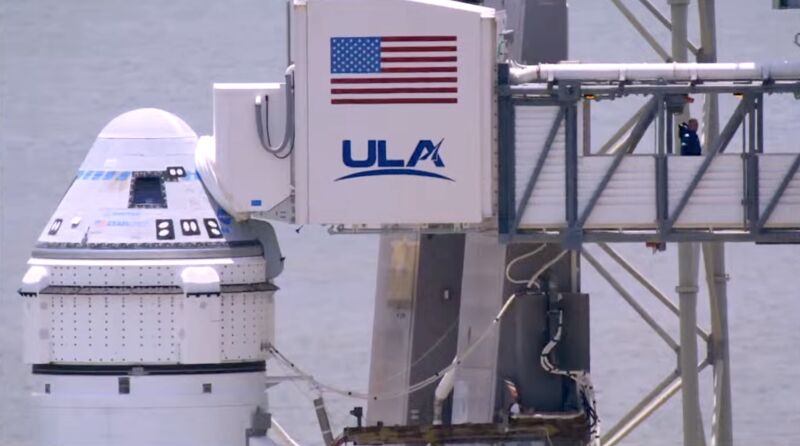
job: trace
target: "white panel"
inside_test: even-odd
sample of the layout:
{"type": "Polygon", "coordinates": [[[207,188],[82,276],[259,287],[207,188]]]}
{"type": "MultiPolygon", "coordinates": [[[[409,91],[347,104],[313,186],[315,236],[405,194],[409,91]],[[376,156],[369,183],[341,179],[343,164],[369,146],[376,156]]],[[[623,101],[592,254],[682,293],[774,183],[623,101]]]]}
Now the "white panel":
{"type": "Polygon", "coordinates": [[[52,361],[63,363],[173,363],[178,361],[176,321],[180,313],[179,302],[184,296],[176,295],[46,295],[41,298],[49,304],[49,313],[51,321],[50,336],[52,340],[52,361]]]}
{"type": "Polygon", "coordinates": [[[227,209],[232,213],[267,211],[288,197],[291,192],[291,158],[279,159],[266,151],[260,144],[253,110],[256,96],[268,95],[269,128],[272,146],[277,146],[283,139],[285,131],[285,84],[214,84],[214,125],[215,155],[214,170],[223,191],[233,209],[227,209]]]}
{"type": "Polygon", "coordinates": [[[250,361],[264,358],[263,347],[274,340],[274,313],[273,292],[225,293],[221,298],[196,297],[186,298],[180,294],[162,295],[44,295],[40,298],[26,298],[24,305],[25,313],[26,363],[58,362],[63,363],[186,363],[221,362],[208,360],[210,356],[221,355],[222,361],[250,361]],[[189,299],[189,305],[180,306],[183,299],[189,299]],[[183,347],[179,355],[179,345],[183,347]]]}
{"type": "MultiPolygon", "coordinates": [[[[739,228],[743,227],[744,209],[742,204],[743,196],[743,162],[739,154],[724,154],[716,157],[695,190],[675,225],[676,228],[739,228]]],[[[673,156],[668,159],[669,205],[672,213],[703,160],[703,157],[673,156]]]]}
{"type": "Polygon", "coordinates": [[[180,351],[180,362],[185,364],[206,363],[221,363],[220,341],[222,319],[221,312],[221,296],[215,295],[206,295],[200,296],[186,295],[182,300],[181,309],[182,309],[179,335],[180,351]]]}
{"type": "Polygon", "coordinates": [[[251,426],[252,415],[258,406],[264,411],[268,411],[264,392],[265,376],[263,372],[246,373],[157,376],[130,376],[130,394],[119,394],[117,376],[80,376],[34,375],[34,403],[38,426],[48,426],[30,434],[36,438],[35,444],[43,446],[141,446],[145,445],[174,446],[213,446],[245,444],[244,431],[251,426]],[[203,385],[210,385],[210,392],[204,392],[203,385]],[[49,386],[49,393],[44,393],[45,385],[49,386]]]}
{"type": "MultiPolygon", "coordinates": [[[[604,190],[585,225],[586,228],[641,228],[656,227],[655,157],[647,155],[631,155],[624,158],[604,190]]],[[[579,174],[578,187],[579,215],[581,214],[602,178],[613,160],[613,156],[590,156],[579,158],[579,174]]]]}
{"type": "Polygon", "coordinates": [[[267,344],[274,342],[273,292],[260,292],[258,293],[234,293],[224,295],[221,301],[221,323],[219,343],[223,361],[236,360],[246,360],[263,357],[267,344]]]}
{"type": "MultiPolygon", "coordinates": [[[[481,134],[482,160],[482,189],[483,218],[491,218],[495,213],[497,192],[496,187],[497,183],[496,178],[497,167],[495,162],[497,158],[497,126],[493,125],[495,121],[494,116],[497,109],[497,97],[493,88],[486,88],[481,91],[481,124],[479,128],[481,134]]],[[[497,23],[493,20],[481,20],[481,30],[483,37],[481,41],[483,46],[480,53],[482,66],[480,85],[496,85],[496,49],[497,23]]]]}
{"type": "MultiPolygon", "coordinates": [[[[150,264],[146,261],[105,261],[98,265],[70,265],[79,261],[71,261],[66,264],[48,266],[49,270],[48,279],[50,285],[79,286],[181,286],[180,273],[186,265],[197,265],[198,262],[187,261],[183,263],[179,261],[170,265],[150,264]]],[[[229,259],[225,262],[208,265],[215,269],[219,275],[221,284],[235,284],[258,283],[266,281],[266,265],[263,257],[245,257],[229,259]]]]}
{"type": "Polygon", "coordinates": [[[309,143],[309,124],[308,89],[303,87],[308,85],[309,74],[308,69],[308,9],[305,1],[294,1],[291,20],[292,33],[291,58],[295,63],[295,148],[292,156],[294,163],[295,211],[296,222],[307,222],[309,214],[309,174],[308,165],[309,143]]]}
{"type": "MultiPolygon", "coordinates": [[[[760,212],[762,214],[798,154],[761,154],[759,158],[759,198],[760,212]]],[[[800,174],[796,173],[778,202],[765,226],[770,227],[782,227],[797,228],[800,224],[800,174]]]]}
{"type": "MultiPolygon", "coordinates": [[[[565,151],[564,126],[563,122],[554,141],[527,206],[520,220],[520,226],[558,227],[565,225],[565,151]]],[[[515,192],[518,203],[522,197],[558,112],[558,107],[517,106],[515,112],[515,192]]]]}
{"type": "Polygon", "coordinates": [[[24,362],[28,364],[41,363],[47,363],[51,361],[50,337],[51,337],[50,326],[50,313],[49,308],[50,304],[49,299],[37,297],[24,297],[23,308],[23,340],[24,344],[23,357],[24,362]]]}
{"type": "MultiPolygon", "coordinates": [[[[308,89],[297,97],[308,100],[308,140],[298,139],[298,150],[308,152],[309,218],[310,223],[380,224],[480,223],[483,215],[482,197],[489,197],[482,188],[485,179],[484,152],[492,149],[485,145],[488,121],[481,116],[487,105],[482,99],[483,92],[492,88],[491,79],[483,75],[485,62],[494,65],[494,45],[484,45],[483,38],[494,39],[494,33],[482,33],[482,20],[493,20],[493,10],[449,2],[427,2],[355,0],[341,2],[307,1],[307,60],[297,60],[298,70],[307,72],[297,78],[297,89],[308,89]],[[444,42],[445,46],[456,46],[456,62],[457,72],[386,73],[366,73],[345,74],[349,78],[400,77],[457,77],[457,83],[332,84],[331,64],[332,38],[387,37],[393,36],[456,36],[456,42],[444,42]],[[358,100],[385,98],[407,100],[415,98],[456,99],[456,103],[333,104],[333,90],[361,89],[358,100]],[[414,165],[410,160],[421,143],[423,148],[438,145],[439,164],[428,155],[414,165]],[[350,142],[354,160],[366,161],[363,167],[346,166],[343,154],[346,140],[350,142]],[[368,157],[368,141],[385,144],[385,154],[368,157]],[[410,92],[408,88],[454,88],[458,91],[410,92]],[[402,88],[402,92],[373,94],[375,88],[402,88]],[[392,167],[381,159],[396,161],[392,167]],[[482,50],[491,51],[490,55],[481,55],[482,50]]],[[[413,41],[406,46],[423,45],[413,41]]],[[[409,56],[420,56],[416,53],[399,54],[409,56]]]]}

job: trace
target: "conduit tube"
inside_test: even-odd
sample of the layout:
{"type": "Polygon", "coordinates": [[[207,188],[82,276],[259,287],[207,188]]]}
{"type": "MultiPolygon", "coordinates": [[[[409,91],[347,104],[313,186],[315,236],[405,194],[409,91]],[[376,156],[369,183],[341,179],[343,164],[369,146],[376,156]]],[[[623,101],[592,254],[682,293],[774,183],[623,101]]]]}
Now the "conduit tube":
{"type": "Polygon", "coordinates": [[[570,63],[556,64],[521,65],[513,63],[510,68],[510,83],[515,84],[560,81],[652,81],[656,80],[675,81],[752,81],[775,80],[800,80],[800,62],[783,61],[774,63],[761,64],[752,62],[740,63],[624,63],[616,64],[606,63],[574,64],[570,63]]]}

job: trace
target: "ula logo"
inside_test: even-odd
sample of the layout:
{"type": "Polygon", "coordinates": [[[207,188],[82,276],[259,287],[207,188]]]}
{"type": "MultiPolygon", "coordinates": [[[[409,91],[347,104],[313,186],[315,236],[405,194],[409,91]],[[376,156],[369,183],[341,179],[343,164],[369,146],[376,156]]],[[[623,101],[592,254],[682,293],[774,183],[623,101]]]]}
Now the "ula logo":
{"type": "Polygon", "coordinates": [[[351,140],[342,140],[342,159],[345,166],[357,169],[366,169],[340,177],[334,181],[370,176],[403,175],[420,176],[453,181],[451,178],[438,173],[416,169],[417,165],[423,162],[431,164],[436,168],[445,168],[444,163],[439,153],[443,139],[434,144],[431,140],[420,140],[408,160],[400,159],[390,159],[387,152],[387,140],[368,140],[366,156],[358,159],[354,158],[351,140]]]}

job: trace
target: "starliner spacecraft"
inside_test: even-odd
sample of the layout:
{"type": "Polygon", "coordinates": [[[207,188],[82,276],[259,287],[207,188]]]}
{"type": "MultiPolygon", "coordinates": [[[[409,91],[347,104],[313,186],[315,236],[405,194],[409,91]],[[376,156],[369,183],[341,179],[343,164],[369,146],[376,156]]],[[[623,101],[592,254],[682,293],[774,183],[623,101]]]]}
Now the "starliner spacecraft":
{"type": "Polygon", "coordinates": [[[197,135],[182,119],[159,109],[139,109],[116,117],[100,132],[74,180],[37,242],[19,293],[24,297],[26,361],[33,364],[35,403],[42,422],[37,445],[82,446],[205,445],[212,446],[244,444],[247,438],[263,436],[268,426],[265,365],[266,350],[274,335],[273,296],[277,287],[271,281],[282,271],[281,254],[271,225],[261,222],[238,224],[208,196],[194,168],[197,135]]]}

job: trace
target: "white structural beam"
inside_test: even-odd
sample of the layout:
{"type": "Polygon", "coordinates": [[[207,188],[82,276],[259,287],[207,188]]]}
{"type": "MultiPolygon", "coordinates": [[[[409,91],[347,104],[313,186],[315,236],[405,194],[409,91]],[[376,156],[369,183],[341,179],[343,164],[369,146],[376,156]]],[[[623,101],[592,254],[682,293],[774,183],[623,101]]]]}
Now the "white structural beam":
{"type": "MultiPolygon", "coordinates": [[[[671,32],[672,30],[672,25],[669,19],[649,0],[639,0],[642,5],[661,23],[671,32]]],[[[696,45],[691,42],[692,41],[687,41],[687,45],[689,50],[693,55],[697,56],[699,50],[696,45]]]]}
{"type": "MultiPolygon", "coordinates": [[[[692,243],[680,243],[678,247],[679,257],[679,283],[677,289],[679,297],[680,329],[680,343],[679,366],[682,383],[683,434],[684,446],[705,446],[705,438],[700,407],[698,371],[694,368],[698,361],[697,342],[695,334],[697,323],[697,303],[699,255],[699,245],[692,243]]],[[[673,60],[685,63],[688,59],[688,49],[686,44],[688,39],[688,7],[691,0],[668,0],[670,7],[672,27],[672,46],[673,60]]],[[[686,120],[689,115],[689,108],[685,106],[681,118],[686,120]]]]}
{"type": "MultiPolygon", "coordinates": [[[[598,246],[605,252],[653,295],[658,300],[674,314],[679,317],[679,308],[660,290],[628,261],[612,248],[605,243],[598,243],[598,246]]],[[[709,339],[709,334],[699,326],[697,328],[697,335],[707,342],[709,339]]]]}
{"type": "Polygon", "coordinates": [[[667,62],[671,60],[670,55],[657,40],[627,7],[623,4],[621,0],[611,0],[612,2],[623,15],[631,24],[634,28],[659,56],[663,60],[667,62]]]}
{"type": "Polygon", "coordinates": [[[695,333],[697,322],[697,306],[699,245],[695,243],[678,243],[679,259],[679,284],[677,290],[679,297],[680,325],[680,343],[679,366],[683,383],[682,396],[684,446],[705,446],[705,437],[700,406],[698,373],[694,366],[698,359],[697,339],[695,333]]]}
{"type": "MultiPolygon", "coordinates": [[[[703,243],[703,253],[710,303],[712,343],[714,404],[711,432],[711,445],[716,446],[733,446],[731,380],[729,352],[727,289],[727,275],[725,269],[725,245],[720,242],[703,243]]],[[[698,61],[713,63],[717,61],[716,23],[715,0],[698,0],[698,10],[701,40],[701,53],[697,55],[698,61]]],[[[719,111],[718,96],[714,94],[706,94],[704,103],[703,136],[706,143],[717,140],[719,134],[719,111]]]]}
{"type": "Polygon", "coordinates": [[[679,347],[675,340],[669,334],[633,297],[613,276],[609,271],[605,269],[598,260],[584,249],[582,255],[595,269],[620,295],[654,331],[673,351],[678,351],[679,347]]]}
{"type": "MultiPolygon", "coordinates": [[[[602,436],[601,441],[602,446],[615,446],[660,408],[680,390],[682,386],[682,381],[677,370],[674,371],[661,382],[615,425],[607,433],[602,436]]],[[[708,361],[704,361],[697,366],[697,373],[702,372],[708,365],[708,361]]]]}
{"type": "Polygon", "coordinates": [[[554,82],[552,81],[584,81],[607,82],[632,81],[661,81],[684,82],[713,81],[745,81],[784,80],[793,81],[800,80],[800,62],[785,61],[765,64],[752,62],[728,63],[688,63],[677,61],[670,63],[606,63],[515,65],[510,68],[511,84],[554,82]]]}
{"type": "Polygon", "coordinates": [[[732,433],[732,406],[727,307],[727,276],[725,272],[725,250],[724,243],[718,242],[703,243],[703,255],[709,292],[712,334],[711,353],[713,372],[714,412],[712,423],[711,444],[717,446],[729,446],[733,444],[732,433]]]}

